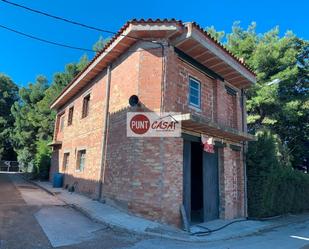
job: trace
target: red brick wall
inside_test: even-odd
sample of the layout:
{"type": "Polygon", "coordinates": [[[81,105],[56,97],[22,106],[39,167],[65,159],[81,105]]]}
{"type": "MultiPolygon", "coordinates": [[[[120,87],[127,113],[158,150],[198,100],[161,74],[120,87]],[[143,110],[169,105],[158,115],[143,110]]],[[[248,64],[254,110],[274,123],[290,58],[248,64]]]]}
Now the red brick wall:
{"type": "Polygon", "coordinates": [[[107,155],[107,163],[105,173],[103,192],[104,196],[115,201],[121,207],[127,209],[136,214],[152,219],[172,224],[179,225],[180,221],[179,207],[182,202],[182,138],[171,138],[167,139],[159,138],[128,138],[126,135],[126,113],[131,109],[125,109],[111,115],[108,138],[107,155]]]}
{"type": "Polygon", "coordinates": [[[161,154],[163,152],[164,156],[163,173],[164,178],[163,183],[163,190],[162,194],[163,202],[162,208],[163,206],[162,215],[163,213],[162,221],[167,223],[172,224],[179,226],[181,225],[181,218],[179,210],[183,202],[183,138],[170,138],[168,139],[163,139],[164,145],[162,150],[161,148],[161,154]]]}
{"type": "Polygon", "coordinates": [[[204,116],[211,120],[213,119],[214,113],[213,94],[214,90],[213,85],[213,80],[207,76],[186,63],[179,59],[172,49],[170,48],[168,53],[168,57],[167,61],[168,65],[166,74],[167,74],[165,98],[165,111],[175,111],[185,113],[189,112],[204,116]],[[194,107],[189,105],[189,77],[192,77],[200,81],[201,85],[201,108],[194,107]]]}
{"type": "Polygon", "coordinates": [[[230,219],[244,216],[244,186],[242,152],[233,150],[227,146],[221,150],[221,159],[223,162],[221,165],[220,187],[220,191],[223,195],[223,199],[221,217],[226,219],[230,219]]]}
{"type": "Polygon", "coordinates": [[[177,111],[184,113],[188,113],[189,112],[204,116],[211,120],[213,119],[213,113],[214,115],[213,106],[213,80],[197,70],[180,60],[178,60],[178,67],[179,75],[178,79],[177,104],[177,111]],[[200,82],[201,86],[201,107],[200,109],[193,106],[190,106],[189,101],[189,86],[188,82],[190,77],[192,77],[200,82]]]}
{"type": "Polygon", "coordinates": [[[57,137],[62,143],[62,147],[59,151],[59,171],[65,174],[65,185],[72,185],[77,182],[75,185],[77,191],[87,194],[93,197],[97,197],[97,184],[99,177],[100,157],[97,157],[100,153],[102,133],[103,115],[102,116],[103,103],[104,89],[102,80],[98,81],[95,81],[90,84],[64,107],[61,111],[65,109],[65,125],[61,137],[57,137]],[[86,163],[83,171],[79,171],[76,169],[77,159],[77,154],[79,149],[86,149],[86,163]],[[90,89],[90,104],[89,115],[84,118],[81,117],[82,113],[82,105],[84,96],[90,89]],[[63,154],[67,152],[70,153],[69,160],[69,166],[64,172],[62,167],[63,161],[63,154]],[[73,104],[74,106],[73,121],[72,125],[68,126],[68,109],[73,104]]]}
{"type": "MultiPolygon", "coordinates": [[[[184,113],[192,113],[206,117],[210,120],[224,126],[240,130],[242,129],[241,109],[240,102],[241,100],[240,89],[233,87],[236,92],[236,96],[228,95],[225,84],[231,87],[228,83],[212,79],[187,63],[183,62],[174,52],[173,49],[169,49],[166,87],[165,110],[170,111],[178,111],[184,113]],[[191,76],[197,79],[201,82],[201,106],[200,110],[194,107],[189,107],[189,77],[191,76]]],[[[244,216],[244,180],[243,171],[242,152],[232,150],[228,145],[235,144],[241,147],[243,146],[236,141],[225,140],[227,147],[219,149],[219,185],[220,213],[220,218],[232,218],[244,216]]],[[[214,138],[220,141],[223,141],[219,138],[214,138]]]]}
{"type": "MultiPolygon", "coordinates": [[[[59,166],[63,161],[63,153],[70,152],[69,165],[65,172],[62,171],[62,165],[59,172],[65,173],[65,185],[72,186],[75,182],[76,190],[96,198],[98,197],[98,191],[100,175],[101,146],[102,146],[104,108],[105,102],[105,95],[106,73],[105,71],[91,82],[76,96],[58,111],[61,112],[65,111],[65,126],[62,135],[62,148],[59,152],[59,166]],[[86,149],[86,163],[83,171],[76,170],[77,158],[77,151],[80,149],[86,149]],[[82,110],[83,96],[90,91],[91,96],[90,99],[90,106],[89,115],[85,118],[81,118],[82,110]],[[67,126],[68,113],[68,109],[74,103],[73,125],[67,126]]],[[[112,112],[127,106],[129,96],[136,92],[137,88],[134,88],[134,84],[137,80],[138,76],[138,67],[139,53],[126,54],[113,65],[112,76],[110,110],[112,112]],[[129,69],[130,74],[127,73],[129,69]]],[[[56,168],[53,164],[51,168],[56,168]]]]}
{"type": "Polygon", "coordinates": [[[58,148],[54,148],[52,152],[51,159],[51,164],[49,176],[49,180],[52,181],[53,179],[53,177],[54,173],[55,173],[59,172],[59,168],[60,166],[59,161],[60,163],[59,146],[58,148]]]}
{"type": "Polygon", "coordinates": [[[226,94],[225,96],[226,100],[226,115],[225,119],[226,119],[225,125],[232,128],[237,129],[238,129],[237,124],[237,111],[236,104],[237,106],[236,99],[237,101],[236,96],[230,94],[226,94]]]}
{"type": "MultiPolygon", "coordinates": [[[[107,161],[104,173],[103,195],[107,198],[114,200],[116,204],[136,214],[161,221],[180,225],[179,207],[182,202],[182,139],[139,138],[127,138],[126,133],[126,113],[128,109],[128,99],[133,93],[138,95],[145,111],[160,111],[162,68],[161,48],[149,51],[129,54],[121,58],[113,64],[111,79],[110,110],[109,125],[107,140],[107,161]]],[[[55,136],[61,138],[63,148],[55,152],[60,156],[58,161],[52,160],[53,170],[58,165],[62,173],[63,153],[70,152],[70,160],[69,167],[65,172],[65,184],[71,185],[77,182],[77,190],[97,198],[100,169],[100,158],[102,135],[105,88],[106,75],[104,74],[99,79],[91,83],[73,99],[62,108],[59,112],[65,111],[66,118],[65,127],[62,133],[56,132],[55,136]],[[79,147],[87,149],[85,170],[82,172],[75,171],[77,151],[79,147]],[[89,117],[81,119],[83,95],[91,88],[91,96],[89,117]],[[73,125],[67,126],[68,107],[74,103],[73,125]]]]}
{"type": "Polygon", "coordinates": [[[172,48],[170,48],[168,54],[167,64],[168,62],[167,73],[165,106],[165,110],[170,111],[176,111],[184,113],[193,113],[207,118],[210,120],[225,126],[237,129],[241,129],[241,124],[240,93],[240,89],[232,87],[237,93],[236,97],[228,94],[225,88],[225,83],[211,78],[189,64],[178,58],[177,54],[175,54],[172,48]],[[201,82],[201,107],[197,108],[189,105],[189,77],[193,77],[201,82]]]}
{"type": "Polygon", "coordinates": [[[139,61],[137,85],[129,85],[119,88],[120,82],[114,80],[118,79],[117,72],[113,70],[112,83],[112,88],[114,91],[111,95],[112,103],[122,103],[125,98],[125,107],[121,108],[112,104],[110,117],[107,150],[107,162],[105,173],[103,192],[105,197],[114,200],[120,206],[136,214],[163,222],[179,225],[180,221],[179,207],[182,202],[182,139],[140,138],[128,138],[126,135],[126,115],[127,111],[138,111],[127,107],[127,99],[133,94],[137,94],[141,101],[142,107],[144,111],[156,111],[160,110],[160,104],[162,71],[161,50],[159,49],[139,53],[139,61]]]}
{"type": "MultiPolygon", "coordinates": [[[[110,112],[107,141],[107,159],[104,173],[103,196],[114,201],[119,206],[139,215],[171,224],[180,225],[181,222],[179,208],[182,203],[183,185],[183,142],[181,138],[127,138],[126,133],[126,112],[133,109],[128,107],[128,98],[134,94],[138,95],[141,101],[143,110],[150,111],[160,111],[162,83],[162,66],[161,49],[126,54],[113,63],[111,79],[110,112]]],[[[63,107],[58,112],[65,111],[65,126],[61,136],[62,142],[62,148],[53,154],[52,167],[51,172],[56,170],[60,165],[60,173],[62,167],[63,153],[70,152],[69,167],[65,172],[65,184],[71,185],[76,182],[77,191],[85,193],[93,197],[97,197],[100,175],[100,164],[103,129],[104,106],[106,73],[102,72],[98,77],[63,107]],[[76,171],[77,150],[83,148],[87,150],[85,169],[81,172],[76,171]],[[91,89],[91,95],[89,116],[83,119],[81,117],[83,95],[91,89]],[[74,102],[74,108],[73,125],[67,126],[68,109],[74,102]]],[[[206,117],[221,124],[228,124],[227,111],[229,106],[224,83],[210,78],[178,59],[172,48],[168,48],[167,56],[166,81],[164,91],[164,111],[171,111],[192,112],[206,117]],[[188,79],[190,75],[200,80],[202,85],[202,94],[201,111],[188,106],[188,79]]],[[[223,149],[221,155],[222,163],[220,167],[220,181],[221,215],[227,218],[239,216],[238,211],[242,205],[241,200],[241,184],[242,177],[240,154],[227,147],[223,149]],[[236,198],[235,193],[235,185],[231,184],[231,179],[235,179],[235,173],[237,181],[236,198]]],[[[239,97],[237,95],[235,105],[238,106],[239,97]]],[[[240,119],[238,117],[236,122],[239,126],[240,119]]]]}

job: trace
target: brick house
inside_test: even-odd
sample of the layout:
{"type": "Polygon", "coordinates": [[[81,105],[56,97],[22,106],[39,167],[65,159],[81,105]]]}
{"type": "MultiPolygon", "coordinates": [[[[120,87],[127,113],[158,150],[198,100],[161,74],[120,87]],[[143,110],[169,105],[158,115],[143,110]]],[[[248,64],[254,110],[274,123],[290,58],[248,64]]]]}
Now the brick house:
{"type": "Polygon", "coordinates": [[[185,23],[173,20],[133,20],[126,23],[104,48],[73,80],[53,102],[51,108],[57,111],[57,115],[54,134],[51,173],[60,172],[65,174],[64,186],[74,186],[76,191],[101,199],[137,215],[180,227],[182,220],[180,208],[183,205],[188,220],[191,224],[220,218],[227,219],[246,216],[246,179],[244,157],[246,142],[253,139],[246,131],[245,90],[256,81],[255,75],[250,69],[195,23],[185,23]],[[160,138],[152,137],[138,138],[126,137],[126,115],[128,111],[182,112],[182,137],[160,138]],[[201,143],[201,133],[214,139],[214,153],[204,152],[201,143]],[[141,104],[133,107],[129,106],[128,101],[131,95],[137,95],[141,104]]]}

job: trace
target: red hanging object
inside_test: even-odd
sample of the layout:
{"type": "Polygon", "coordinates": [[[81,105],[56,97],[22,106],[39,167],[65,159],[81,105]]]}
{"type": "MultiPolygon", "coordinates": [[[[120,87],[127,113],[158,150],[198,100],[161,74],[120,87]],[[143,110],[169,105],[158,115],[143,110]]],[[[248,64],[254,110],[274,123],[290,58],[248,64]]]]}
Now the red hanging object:
{"type": "Polygon", "coordinates": [[[214,141],[213,137],[209,137],[205,135],[202,134],[201,136],[201,140],[203,145],[203,150],[206,152],[211,153],[215,153],[214,148],[214,141]]]}

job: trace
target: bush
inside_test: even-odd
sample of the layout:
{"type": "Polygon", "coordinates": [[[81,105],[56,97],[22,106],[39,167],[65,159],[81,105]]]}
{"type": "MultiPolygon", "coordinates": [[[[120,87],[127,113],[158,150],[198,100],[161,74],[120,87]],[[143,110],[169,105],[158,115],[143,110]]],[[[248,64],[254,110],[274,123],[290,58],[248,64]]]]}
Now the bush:
{"type": "Polygon", "coordinates": [[[281,154],[279,150],[282,146],[278,143],[278,138],[268,131],[262,131],[257,134],[258,140],[254,142],[249,143],[248,152],[247,168],[248,182],[248,213],[249,217],[256,217],[258,218],[267,217],[289,213],[297,213],[309,210],[309,176],[301,172],[295,170],[291,167],[286,167],[290,163],[280,161],[280,156],[281,154]]]}
{"type": "Polygon", "coordinates": [[[51,150],[46,141],[42,140],[39,140],[36,144],[37,151],[35,156],[34,165],[34,176],[37,178],[44,180],[48,179],[49,175],[50,164],[51,156],[51,150]]]}

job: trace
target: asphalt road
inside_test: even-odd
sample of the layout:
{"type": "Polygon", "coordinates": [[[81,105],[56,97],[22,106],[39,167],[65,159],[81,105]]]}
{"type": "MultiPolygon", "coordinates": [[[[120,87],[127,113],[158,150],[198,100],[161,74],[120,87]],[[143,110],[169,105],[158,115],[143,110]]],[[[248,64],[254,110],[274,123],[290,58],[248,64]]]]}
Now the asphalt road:
{"type": "Polygon", "coordinates": [[[191,243],[172,241],[165,241],[158,239],[143,240],[128,248],[131,249],[187,249],[191,248],[198,249],[263,249],[309,249],[309,221],[304,223],[295,224],[275,229],[273,229],[263,233],[258,233],[252,236],[247,236],[247,237],[228,240],[218,242],[200,243],[191,243]]]}
{"type": "MultiPolygon", "coordinates": [[[[35,216],[44,210],[55,209],[55,218],[59,213],[59,209],[62,208],[66,210],[66,212],[70,212],[67,207],[63,207],[56,198],[48,194],[44,191],[32,185],[22,181],[18,176],[10,174],[0,174],[0,249],[46,249],[53,248],[47,236],[43,230],[35,216]]],[[[86,248],[95,249],[104,248],[108,249],[113,248],[122,248],[130,246],[140,240],[137,237],[124,232],[103,228],[95,231],[90,239],[83,236],[80,243],[68,246],[56,247],[62,249],[79,249],[86,248]]],[[[72,212],[76,221],[79,215],[82,220],[88,219],[74,210],[72,212]]],[[[62,233],[64,236],[70,232],[64,229],[62,233]]],[[[88,223],[93,222],[89,220],[88,223]]],[[[71,232],[77,232],[75,230],[71,232]]]]}
{"type": "Polygon", "coordinates": [[[24,181],[16,175],[12,174],[0,174],[0,249],[45,249],[54,248],[53,245],[61,249],[105,249],[112,249],[116,248],[131,249],[186,249],[190,248],[201,249],[205,248],[210,249],[281,249],[309,249],[309,218],[302,221],[274,229],[255,234],[250,236],[223,241],[203,243],[192,243],[133,235],[126,232],[108,229],[104,225],[96,223],[90,220],[82,214],[66,206],[55,197],[48,194],[44,191],[37,187],[24,181]],[[60,245],[67,243],[64,247],[60,245]]]}

